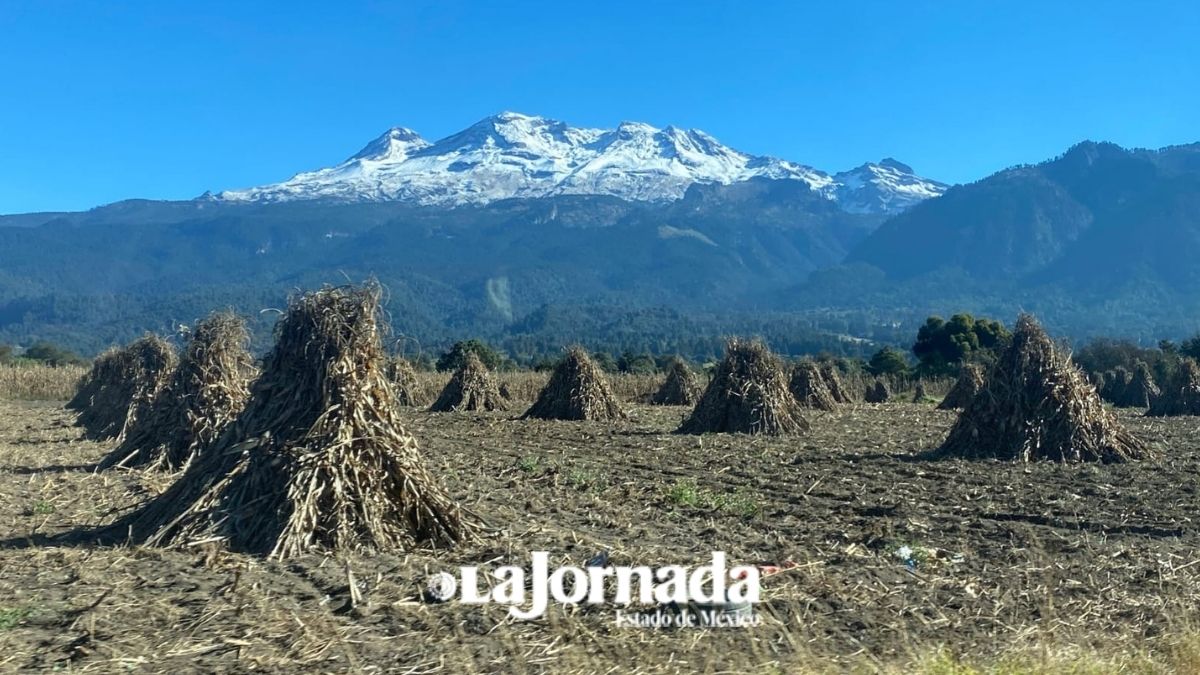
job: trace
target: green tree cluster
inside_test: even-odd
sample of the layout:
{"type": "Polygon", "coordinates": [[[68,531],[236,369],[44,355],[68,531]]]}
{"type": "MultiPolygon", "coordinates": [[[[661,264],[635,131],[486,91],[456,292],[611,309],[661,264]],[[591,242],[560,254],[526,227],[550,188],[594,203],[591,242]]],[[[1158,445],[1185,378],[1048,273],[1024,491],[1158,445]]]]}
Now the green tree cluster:
{"type": "Polygon", "coordinates": [[[441,371],[454,371],[461,367],[465,362],[468,353],[474,353],[489,370],[501,369],[507,362],[506,357],[501,353],[480,339],[470,339],[457,342],[446,352],[441,355],[436,363],[436,370],[441,371]]]}
{"type": "Polygon", "coordinates": [[[85,363],[85,360],[75,353],[50,342],[42,341],[35,343],[25,350],[22,358],[47,364],[55,367],[68,365],[85,363]]]}
{"type": "Polygon", "coordinates": [[[625,351],[617,361],[616,366],[618,371],[623,373],[642,374],[652,374],[658,371],[658,366],[653,356],[647,353],[635,354],[631,351],[625,351]]]}
{"type": "Polygon", "coordinates": [[[903,352],[893,347],[884,347],[874,354],[867,363],[866,370],[873,375],[903,375],[908,373],[909,366],[903,352]]]}
{"type": "Polygon", "coordinates": [[[912,351],[919,361],[918,373],[925,376],[953,374],[962,363],[969,361],[987,361],[993,358],[1011,338],[1011,332],[1000,322],[963,313],[954,315],[947,321],[938,316],[930,316],[919,330],[912,351]]]}

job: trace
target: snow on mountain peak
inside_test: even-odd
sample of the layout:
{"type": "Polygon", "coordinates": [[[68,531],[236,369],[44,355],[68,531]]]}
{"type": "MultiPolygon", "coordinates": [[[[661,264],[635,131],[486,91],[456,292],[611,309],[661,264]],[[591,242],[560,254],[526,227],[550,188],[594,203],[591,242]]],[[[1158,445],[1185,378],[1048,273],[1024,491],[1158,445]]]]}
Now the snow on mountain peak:
{"type": "Polygon", "coordinates": [[[413,130],[401,127],[393,127],[364,147],[359,153],[351,157],[351,161],[359,160],[383,161],[388,160],[401,161],[414,151],[426,147],[430,144],[422,138],[413,130]]]}
{"type": "Polygon", "coordinates": [[[502,199],[541,197],[560,194],[597,194],[642,201],[667,201],[681,198],[693,183],[734,183],[757,177],[802,181],[829,199],[844,201],[848,209],[889,213],[945,190],[943,185],[914,176],[908,167],[890,159],[833,176],[810,167],[770,157],[754,156],[729,148],[702,131],[669,126],[662,130],[642,122],[623,122],[614,129],[575,128],[560,121],[513,112],[501,112],[431,144],[408,128],[391,128],[348,159],[335,167],[297,174],[285,182],[254,188],[219,193],[218,200],[271,202],[313,199],[348,201],[408,201],[420,204],[452,206],[486,203],[502,199]]]}
{"type": "Polygon", "coordinates": [[[909,166],[889,157],[877,163],[866,163],[854,169],[833,175],[836,186],[834,195],[844,210],[854,213],[898,213],[924,200],[939,196],[949,187],[942,183],[918,176],[909,166]]]}

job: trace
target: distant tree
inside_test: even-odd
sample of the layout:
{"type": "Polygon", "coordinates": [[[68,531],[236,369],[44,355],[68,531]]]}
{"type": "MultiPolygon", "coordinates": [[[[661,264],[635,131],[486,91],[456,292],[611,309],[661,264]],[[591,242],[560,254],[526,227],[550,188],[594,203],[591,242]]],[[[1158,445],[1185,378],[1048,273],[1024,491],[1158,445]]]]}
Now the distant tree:
{"type": "Polygon", "coordinates": [[[866,370],[873,375],[901,375],[907,373],[909,368],[903,352],[893,347],[884,347],[875,353],[868,362],[866,370]]]}
{"type": "Polygon", "coordinates": [[[429,353],[422,353],[407,359],[416,371],[429,372],[436,370],[436,362],[429,353]]]}
{"type": "Polygon", "coordinates": [[[1183,341],[1180,345],[1178,349],[1179,354],[1196,359],[1200,359],[1200,333],[1183,341]]]}
{"type": "Polygon", "coordinates": [[[592,354],[593,361],[605,372],[618,372],[618,363],[610,353],[602,351],[597,351],[592,354]]]}
{"type": "Polygon", "coordinates": [[[689,360],[677,354],[664,353],[654,357],[655,366],[657,371],[665,371],[669,369],[676,358],[683,360],[685,363],[689,360]]]}
{"type": "Polygon", "coordinates": [[[653,357],[648,354],[640,354],[636,355],[629,351],[625,351],[617,361],[617,370],[624,373],[645,374],[652,374],[657,372],[657,365],[653,357]]]}
{"type": "Polygon", "coordinates": [[[1132,372],[1137,362],[1142,361],[1152,365],[1162,359],[1164,352],[1149,348],[1143,348],[1128,340],[1117,340],[1109,338],[1095,338],[1087,343],[1073,354],[1073,361],[1087,372],[1105,372],[1120,367],[1132,372]]]}
{"type": "Polygon", "coordinates": [[[436,370],[441,371],[453,371],[463,366],[467,353],[474,353],[489,370],[499,369],[506,361],[504,356],[486,343],[477,339],[456,342],[450,350],[441,355],[436,364],[436,370]]]}
{"type": "Polygon", "coordinates": [[[83,363],[85,361],[79,355],[49,342],[42,341],[34,344],[24,351],[23,358],[44,363],[53,366],[60,366],[83,363]]]}
{"type": "Polygon", "coordinates": [[[987,360],[994,357],[1001,347],[1011,338],[1011,334],[1003,324],[997,321],[974,317],[966,313],[953,315],[948,322],[937,316],[930,316],[919,330],[912,351],[919,361],[918,370],[922,375],[942,375],[954,373],[965,360],[987,360]]]}

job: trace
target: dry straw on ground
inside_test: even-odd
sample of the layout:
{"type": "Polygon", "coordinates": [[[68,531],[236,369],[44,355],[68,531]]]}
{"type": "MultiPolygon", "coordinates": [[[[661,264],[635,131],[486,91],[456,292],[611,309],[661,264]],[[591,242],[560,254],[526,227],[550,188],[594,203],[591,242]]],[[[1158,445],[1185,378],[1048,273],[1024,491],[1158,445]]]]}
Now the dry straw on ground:
{"type": "Polygon", "coordinates": [[[393,387],[399,405],[407,407],[414,407],[423,405],[420,394],[420,386],[415,369],[409,361],[401,357],[389,358],[386,367],[386,374],[393,387]]]}
{"type": "Polygon", "coordinates": [[[665,380],[661,386],[650,399],[652,405],[695,405],[699,398],[701,391],[699,381],[695,374],[681,358],[672,358],[665,380]]]}
{"type": "Polygon", "coordinates": [[[214,442],[220,434],[242,411],[249,397],[249,385],[255,374],[253,359],[247,350],[249,339],[244,319],[230,312],[215,313],[197,324],[191,335],[184,353],[167,386],[161,390],[146,415],[132,425],[121,444],[100,462],[99,468],[134,467],[173,471],[184,468],[204,449],[214,442]]]}
{"type": "Polygon", "coordinates": [[[149,334],[114,352],[107,352],[99,358],[81,388],[80,395],[69,403],[80,412],[76,423],[83,427],[88,438],[95,440],[123,439],[125,435],[138,421],[149,413],[158,394],[168,383],[178,361],[174,348],[162,338],[149,334]]]}
{"type": "Polygon", "coordinates": [[[789,390],[787,378],[777,357],[761,342],[734,338],[727,343],[725,356],[692,413],[678,429],[677,433],[699,434],[706,433],[738,433],[780,435],[804,432],[809,429],[809,424],[803,417],[801,408],[789,390]]]}
{"type": "Polygon", "coordinates": [[[826,411],[836,410],[837,402],[827,385],[816,363],[806,359],[797,364],[792,373],[789,388],[798,403],[803,407],[826,411]]]}
{"type": "Polygon", "coordinates": [[[577,346],[571,348],[552,373],[548,382],[523,418],[570,420],[617,420],[627,418],[600,368],[596,366],[583,348],[577,346]]]}
{"type": "Polygon", "coordinates": [[[891,392],[885,381],[880,378],[876,378],[872,384],[867,387],[864,393],[864,400],[868,403],[884,403],[891,399],[891,392]]]}
{"type": "Polygon", "coordinates": [[[1022,315],[1018,320],[1012,341],[987,375],[984,387],[965,408],[936,454],[944,456],[1032,461],[1042,459],[1063,462],[1097,461],[1113,462],[1146,457],[1149,453],[1148,446],[1127,431],[1101,401],[1080,370],[1076,368],[1067,355],[1061,353],[1031,315],[1022,315]]]}
{"type": "Polygon", "coordinates": [[[1194,360],[1186,358],[1181,361],[1175,374],[1166,384],[1158,397],[1153,400],[1146,414],[1155,417],[1178,416],[1200,416],[1200,368],[1194,360]]]}
{"type": "Polygon", "coordinates": [[[230,549],[281,558],[309,551],[399,550],[421,542],[443,547],[465,540],[476,527],[424,466],[417,444],[398,421],[394,391],[386,380],[379,314],[379,288],[329,288],[294,298],[276,329],[276,344],[264,362],[262,374],[251,387],[251,398],[241,416],[167,491],[108,529],[116,537],[128,532],[132,541],[151,545],[186,546],[223,540],[230,549]]]}
{"type": "Polygon", "coordinates": [[[434,412],[507,410],[507,400],[501,394],[494,378],[475,353],[468,351],[465,356],[463,364],[454,374],[430,409],[434,412]]]}
{"type": "Polygon", "coordinates": [[[984,380],[984,369],[978,364],[964,364],[954,385],[939,404],[938,409],[947,410],[960,409],[966,406],[974,397],[983,386],[984,380]]]}

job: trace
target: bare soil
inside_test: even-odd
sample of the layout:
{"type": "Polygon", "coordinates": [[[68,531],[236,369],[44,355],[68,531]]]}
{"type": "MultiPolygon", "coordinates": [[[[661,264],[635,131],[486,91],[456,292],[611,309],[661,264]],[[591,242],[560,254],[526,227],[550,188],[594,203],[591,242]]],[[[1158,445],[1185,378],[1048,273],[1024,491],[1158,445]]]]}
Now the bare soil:
{"type": "Polygon", "coordinates": [[[687,409],[629,405],[631,420],[615,423],[516,421],[516,413],[433,413],[406,409],[403,418],[452,494],[497,529],[477,543],[453,550],[268,561],[207,547],[186,551],[94,546],[78,536],[164,489],[171,477],[127,471],[91,472],[109,446],[85,440],[58,403],[0,401],[0,633],[0,670],[107,672],[786,672],[847,669],[892,670],[935,649],[977,656],[1051,643],[1094,649],[1166,649],[1195,625],[1200,609],[1199,523],[1200,426],[1194,418],[1147,419],[1122,410],[1121,420],[1162,452],[1163,460],[1116,465],[1072,466],[924,459],[945,436],[956,414],[920,404],[857,405],[831,413],[807,412],[813,431],[796,438],[672,435],[687,409]],[[418,595],[430,573],[467,565],[528,564],[530,551],[549,551],[553,560],[578,565],[604,550],[615,564],[706,564],[713,550],[725,550],[733,562],[796,565],[763,581],[762,626],[739,629],[639,629],[614,626],[613,607],[554,608],[545,619],[521,623],[507,618],[505,607],[423,603],[418,595]],[[364,587],[363,603],[350,607],[349,575],[364,587]]]}

